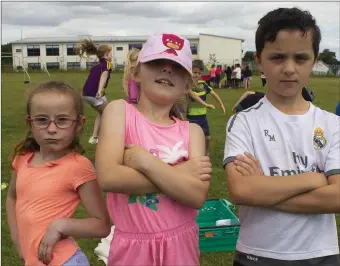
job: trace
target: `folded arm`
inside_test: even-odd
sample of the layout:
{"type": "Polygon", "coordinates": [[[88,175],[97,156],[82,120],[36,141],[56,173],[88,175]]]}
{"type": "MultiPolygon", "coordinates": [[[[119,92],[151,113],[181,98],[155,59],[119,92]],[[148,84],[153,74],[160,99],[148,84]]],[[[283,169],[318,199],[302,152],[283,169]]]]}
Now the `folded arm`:
{"type": "Polygon", "coordinates": [[[299,213],[309,213],[313,214],[330,213],[340,213],[340,175],[335,175],[328,177],[329,184],[319,188],[303,194],[290,198],[271,207],[273,209],[274,209],[286,212],[299,213]]]}
{"type": "Polygon", "coordinates": [[[125,102],[122,100],[118,100],[110,103],[104,110],[101,122],[101,128],[99,136],[100,140],[97,145],[96,151],[95,162],[98,182],[102,190],[106,192],[113,192],[138,195],[143,195],[150,193],[159,192],[160,190],[141,173],[134,169],[124,165],[125,137],[125,102]]]}
{"type": "MultiPolygon", "coordinates": [[[[135,164],[136,169],[141,172],[165,194],[173,199],[178,201],[193,208],[200,208],[206,200],[207,194],[209,187],[210,181],[205,181],[200,178],[205,176],[208,177],[211,173],[211,164],[207,156],[207,161],[202,161],[202,166],[198,167],[204,171],[202,172],[193,172],[189,171],[184,167],[172,167],[158,158],[147,152],[142,155],[143,159],[138,161],[140,162],[135,164]]],[[[190,124],[190,136],[189,159],[192,159],[204,156],[205,146],[204,134],[201,128],[195,124],[190,124]]]]}
{"type": "Polygon", "coordinates": [[[294,176],[266,176],[258,174],[249,176],[245,176],[240,173],[233,162],[229,162],[226,166],[225,170],[226,174],[228,187],[231,199],[236,204],[250,206],[270,207],[295,196],[314,190],[325,185],[326,183],[325,178],[323,174],[310,172],[311,173],[305,173],[294,176]]]}

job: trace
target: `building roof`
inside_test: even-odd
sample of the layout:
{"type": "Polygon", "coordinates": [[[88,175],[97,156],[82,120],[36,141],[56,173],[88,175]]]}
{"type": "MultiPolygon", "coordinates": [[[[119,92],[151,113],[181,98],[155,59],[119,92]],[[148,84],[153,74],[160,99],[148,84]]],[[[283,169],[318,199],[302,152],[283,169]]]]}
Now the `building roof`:
{"type": "MultiPolygon", "coordinates": [[[[71,37],[37,37],[25,38],[21,40],[13,41],[12,44],[27,44],[50,43],[74,43],[78,42],[82,39],[86,38],[90,38],[94,42],[145,42],[150,36],[144,35],[146,36],[102,36],[82,35],[71,37]]],[[[200,35],[204,35],[208,36],[226,38],[231,39],[240,40],[244,43],[244,39],[216,35],[200,33],[201,34],[197,35],[181,35],[185,38],[189,40],[199,40],[199,36],[200,35]]]]}
{"type": "Polygon", "coordinates": [[[210,34],[200,33],[200,35],[210,36],[215,37],[225,38],[229,39],[240,40],[243,42],[245,41],[244,39],[232,37],[227,36],[217,35],[210,34]]]}
{"type": "MultiPolygon", "coordinates": [[[[102,36],[82,35],[77,35],[79,36],[71,37],[38,37],[26,38],[12,42],[12,44],[19,44],[23,43],[25,44],[50,43],[74,43],[86,38],[90,38],[93,42],[136,42],[140,41],[144,42],[151,36],[102,36]]],[[[198,40],[200,36],[196,35],[183,35],[186,39],[191,40],[198,40]]]]}

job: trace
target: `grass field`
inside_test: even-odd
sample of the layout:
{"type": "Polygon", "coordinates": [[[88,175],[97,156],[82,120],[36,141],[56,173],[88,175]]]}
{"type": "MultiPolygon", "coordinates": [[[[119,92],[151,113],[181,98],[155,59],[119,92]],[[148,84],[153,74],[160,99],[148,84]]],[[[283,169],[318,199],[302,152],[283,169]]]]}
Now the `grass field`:
{"type": "MultiPolygon", "coordinates": [[[[10,169],[8,161],[8,157],[12,151],[14,145],[24,137],[26,133],[25,115],[25,93],[26,89],[40,82],[52,79],[67,82],[76,87],[81,88],[88,74],[84,73],[72,72],[74,73],[51,73],[51,78],[44,73],[31,74],[32,84],[23,84],[23,74],[2,74],[2,115],[1,119],[2,125],[2,144],[1,149],[2,155],[1,159],[2,166],[1,170],[2,182],[9,182],[10,178],[10,169]]],[[[219,89],[215,91],[220,95],[226,106],[227,110],[227,114],[223,115],[222,111],[218,109],[210,111],[208,115],[212,134],[211,156],[213,167],[213,177],[209,194],[209,198],[228,198],[228,193],[223,170],[220,165],[222,161],[225,137],[225,127],[227,120],[231,115],[231,108],[244,91],[243,89],[234,90],[219,89]]],[[[340,79],[332,78],[312,78],[308,85],[316,94],[315,104],[328,111],[333,112],[339,99],[339,91],[340,79]]],[[[5,213],[5,202],[7,191],[5,190],[1,192],[2,206],[2,219],[1,223],[2,245],[1,251],[2,265],[9,266],[16,266],[20,264],[16,251],[11,241],[5,213]]],[[[219,252],[217,253],[202,253],[201,258],[201,265],[205,266],[212,265],[232,266],[233,252],[219,252]]],[[[86,112],[87,122],[85,126],[82,141],[86,150],[86,156],[93,161],[94,157],[95,147],[87,142],[92,133],[93,125],[96,114],[90,107],[86,106],[86,112]]],[[[110,100],[124,97],[121,87],[122,73],[114,73],[107,90],[107,96],[110,100]]],[[[78,242],[90,260],[91,265],[96,265],[100,266],[105,264],[98,261],[93,251],[99,241],[98,239],[78,240],[78,242]]],[[[258,90],[262,90],[259,77],[254,77],[252,89],[258,90]]],[[[76,213],[77,218],[86,215],[83,208],[79,207],[76,213]]],[[[338,223],[338,232],[340,232],[339,227],[340,217],[337,217],[338,223]]],[[[209,99],[212,104],[213,100],[209,99]]]]}

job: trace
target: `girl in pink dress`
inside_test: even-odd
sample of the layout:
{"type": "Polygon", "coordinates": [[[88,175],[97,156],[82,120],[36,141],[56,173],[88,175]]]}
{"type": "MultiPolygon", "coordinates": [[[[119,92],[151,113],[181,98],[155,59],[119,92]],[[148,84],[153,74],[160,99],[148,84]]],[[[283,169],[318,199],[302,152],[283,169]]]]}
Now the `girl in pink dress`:
{"type": "Polygon", "coordinates": [[[98,146],[96,152],[96,166],[98,181],[103,190],[108,192],[107,202],[110,215],[115,225],[115,230],[109,254],[108,266],[119,265],[199,265],[198,228],[195,221],[200,207],[204,204],[209,187],[212,167],[209,158],[205,156],[205,143],[203,131],[199,126],[179,119],[178,104],[189,91],[192,85],[192,57],[189,41],[177,35],[164,33],[154,35],[147,40],[139,54],[136,67],[132,76],[138,87],[138,103],[134,104],[122,100],[112,101],[104,111],[98,146]]]}

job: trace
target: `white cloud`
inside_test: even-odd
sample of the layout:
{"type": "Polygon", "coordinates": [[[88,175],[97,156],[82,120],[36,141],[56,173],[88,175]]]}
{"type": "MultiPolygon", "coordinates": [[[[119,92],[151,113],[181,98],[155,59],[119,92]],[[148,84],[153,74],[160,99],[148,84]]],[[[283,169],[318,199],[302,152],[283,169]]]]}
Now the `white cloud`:
{"type": "Polygon", "coordinates": [[[241,38],[245,38],[244,51],[255,49],[254,38],[258,20],[269,11],[279,7],[291,7],[296,6],[308,11],[315,17],[322,32],[321,50],[328,48],[337,53],[337,56],[340,60],[340,27],[339,2],[237,2],[183,2],[19,2],[2,2],[2,44],[20,39],[20,29],[23,29],[23,37],[41,37],[58,36],[63,37],[87,34],[96,36],[115,35],[148,35],[158,31],[171,31],[182,34],[189,34],[208,33],[241,38]]]}

